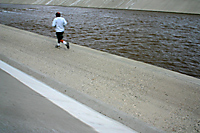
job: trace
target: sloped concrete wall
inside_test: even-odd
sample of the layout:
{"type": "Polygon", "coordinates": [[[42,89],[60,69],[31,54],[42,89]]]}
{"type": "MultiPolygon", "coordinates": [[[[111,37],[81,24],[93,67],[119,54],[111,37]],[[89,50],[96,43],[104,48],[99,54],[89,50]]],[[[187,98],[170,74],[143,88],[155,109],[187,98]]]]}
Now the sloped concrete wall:
{"type": "Polygon", "coordinates": [[[51,5],[56,5],[69,6],[88,7],[105,8],[124,9],[132,9],[141,10],[160,11],[174,12],[189,13],[200,14],[200,0],[0,0],[0,3],[4,3],[21,4],[32,4],[51,5]]]}

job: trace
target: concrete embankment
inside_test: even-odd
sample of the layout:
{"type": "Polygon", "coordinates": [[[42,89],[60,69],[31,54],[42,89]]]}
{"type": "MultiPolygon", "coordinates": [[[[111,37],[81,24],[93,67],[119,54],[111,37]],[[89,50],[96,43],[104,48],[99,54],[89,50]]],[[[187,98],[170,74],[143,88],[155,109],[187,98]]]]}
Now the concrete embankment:
{"type": "MultiPolygon", "coordinates": [[[[66,49],[63,45],[61,49],[55,49],[56,39],[51,38],[29,32],[6,26],[0,24],[0,54],[22,64],[38,72],[47,75],[38,77],[43,80],[47,77],[60,82],[63,86],[58,89],[55,85],[53,88],[57,89],[63,93],[68,95],[69,90],[67,88],[72,88],[79,92],[83,93],[111,107],[126,113],[133,117],[122,117],[113,112],[107,112],[108,110],[99,107],[97,103],[84,102],[93,108],[98,108],[97,110],[107,115],[111,115],[115,119],[124,123],[137,131],[148,132],[147,128],[143,129],[143,124],[138,125],[133,118],[139,119],[162,130],[169,132],[192,132],[199,131],[200,111],[200,96],[200,79],[198,79],[171,71],[144,63],[128,59],[107,53],[76,45],[70,43],[71,49],[66,49]]],[[[72,97],[81,97],[81,95],[72,95],[72,97]]]]}
{"type": "Polygon", "coordinates": [[[64,0],[0,0],[0,3],[20,4],[33,4],[52,5],[70,6],[85,7],[105,8],[124,9],[143,10],[153,11],[157,11],[174,12],[185,13],[200,14],[200,1],[198,0],[66,0],[68,1],[64,0]]]}

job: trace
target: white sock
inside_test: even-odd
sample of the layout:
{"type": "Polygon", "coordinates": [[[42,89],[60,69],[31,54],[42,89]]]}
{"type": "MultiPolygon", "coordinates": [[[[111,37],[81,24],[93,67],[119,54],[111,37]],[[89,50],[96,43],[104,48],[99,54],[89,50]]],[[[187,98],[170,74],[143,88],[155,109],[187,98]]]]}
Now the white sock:
{"type": "Polygon", "coordinates": [[[64,40],[63,43],[64,44],[66,45],[67,44],[64,40]]]}
{"type": "Polygon", "coordinates": [[[58,43],[57,46],[60,46],[60,43],[58,43]]]}

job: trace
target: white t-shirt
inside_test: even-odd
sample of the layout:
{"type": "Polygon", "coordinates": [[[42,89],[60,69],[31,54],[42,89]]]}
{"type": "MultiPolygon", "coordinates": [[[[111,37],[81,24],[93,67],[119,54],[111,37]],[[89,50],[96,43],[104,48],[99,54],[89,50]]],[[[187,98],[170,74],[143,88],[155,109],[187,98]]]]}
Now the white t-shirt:
{"type": "Polygon", "coordinates": [[[57,28],[55,28],[56,32],[64,32],[64,28],[67,24],[67,21],[62,17],[58,17],[54,18],[54,19],[52,23],[52,26],[55,27],[57,28]]]}

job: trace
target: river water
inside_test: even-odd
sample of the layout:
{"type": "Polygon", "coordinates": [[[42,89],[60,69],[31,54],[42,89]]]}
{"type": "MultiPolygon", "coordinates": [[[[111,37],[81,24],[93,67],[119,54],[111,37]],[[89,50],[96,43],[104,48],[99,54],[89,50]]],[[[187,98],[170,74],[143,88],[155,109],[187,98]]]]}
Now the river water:
{"type": "Polygon", "coordinates": [[[127,10],[99,9],[71,7],[52,6],[32,5],[22,5],[0,4],[0,23],[3,24],[15,27],[55,38],[55,34],[53,29],[51,26],[52,21],[57,11],[62,12],[62,15],[69,23],[66,28],[65,38],[70,42],[96,49],[128,58],[144,62],[185,74],[198,78],[200,78],[200,15],[181,14],[171,13],[151,12],[127,10]]]}

